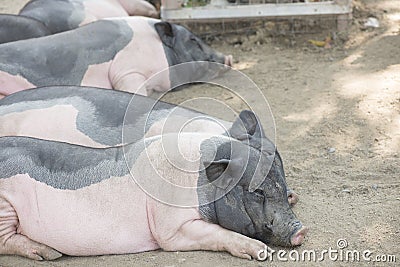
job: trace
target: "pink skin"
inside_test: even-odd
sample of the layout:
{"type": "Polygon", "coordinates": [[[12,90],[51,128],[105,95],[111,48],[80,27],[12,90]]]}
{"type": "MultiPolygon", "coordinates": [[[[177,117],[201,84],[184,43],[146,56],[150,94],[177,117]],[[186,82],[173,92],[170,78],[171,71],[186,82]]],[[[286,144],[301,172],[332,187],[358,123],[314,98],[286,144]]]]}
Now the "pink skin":
{"type": "Polygon", "coordinates": [[[168,68],[168,62],[160,39],[156,31],[149,24],[150,19],[146,19],[139,17],[124,18],[132,28],[134,32],[134,37],[123,50],[119,51],[112,61],[96,65],[90,66],[80,85],[96,86],[129,92],[136,93],[143,95],[148,95],[152,93],[152,90],[163,91],[169,90],[170,81],[168,72],[164,72],[157,80],[153,79],[152,84],[148,84],[147,88],[142,88],[141,85],[154,74],[168,68]]]}
{"type": "Polygon", "coordinates": [[[21,112],[15,112],[0,116],[0,136],[26,136],[49,140],[60,141],[92,147],[100,148],[104,146],[94,141],[76,128],[78,111],[73,106],[67,105],[56,105],[51,107],[42,109],[34,109],[21,112]]]}
{"type": "Polygon", "coordinates": [[[139,16],[143,16],[157,18],[158,14],[154,6],[144,0],[86,0],[83,2],[84,6],[86,19],[80,24],[82,25],[101,19],[105,18],[116,17],[139,16]]]}
{"type": "MultiPolygon", "coordinates": [[[[59,190],[38,182],[26,175],[17,175],[0,182],[0,202],[2,207],[8,203],[7,216],[3,215],[5,210],[3,207],[0,212],[0,222],[5,229],[1,236],[1,244],[8,245],[8,240],[17,233],[66,254],[75,256],[132,253],[157,249],[159,248],[150,231],[146,218],[146,196],[132,181],[129,176],[123,177],[111,178],[105,181],[77,190],[59,190]],[[108,198],[104,196],[111,196],[117,193],[119,198],[108,198]],[[9,221],[10,216],[17,219],[9,221]]],[[[13,253],[21,255],[18,250],[13,253]]]]}
{"type": "Polygon", "coordinates": [[[118,1],[127,13],[131,16],[145,16],[149,17],[158,18],[159,14],[154,6],[148,2],[144,0],[118,0],[118,1]]]}
{"type": "Polygon", "coordinates": [[[160,38],[156,31],[149,24],[150,19],[136,18],[133,17],[126,20],[131,27],[135,34],[131,42],[121,51],[116,55],[111,65],[109,72],[110,81],[114,89],[145,95],[151,94],[152,90],[164,92],[170,89],[169,73],[165,71],[161,74],[157,76],[157,79],[152,79],[152,84],[148,83],[146,88],[141,87],[145,81],[155,74],[164,70],[169,67],[160,38]]]}
{"type": "Polygon", "coordinates": [[[225,60],[224,64],[228,66],[233,66],[233,56],[231,55],[227,55],[229,56],[225,56],[225,60]]]}
{"type": "Polygon", "coordinates": [[[36,87],[24,78],[18,75],[13,75],[6,72],[0,71],[0,95],[5,96],[9,95],[9,94],[13,93],[27,89],[36,87]]]}
{"type": "Polygon", "coordinates": [[[118,0],[86,0],[82,2],[84,3],[85,13],[90,15],[98,19],[114,17],[125,17],[130,15],[128,13],[119,2],[118,0]]]}
{"type": "Polygon", "coordinates": [[[81,83],[81,86],[90,86],[104,88],[109,88],[109,89],[113,88],[113,87],[110,80],[108,75],[112,60],[104,63],[89,66],[85,74],[81,83]]]}

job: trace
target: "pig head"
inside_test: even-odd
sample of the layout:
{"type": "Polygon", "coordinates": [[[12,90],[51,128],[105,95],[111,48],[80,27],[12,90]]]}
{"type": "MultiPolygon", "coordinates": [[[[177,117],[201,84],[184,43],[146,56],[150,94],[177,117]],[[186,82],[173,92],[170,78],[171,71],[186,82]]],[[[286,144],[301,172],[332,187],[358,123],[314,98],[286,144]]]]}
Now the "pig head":
{"type": "Polygon", "coordinates": [[[293,246],[300,245],[308,231],[296,217],[292,210],[288,201],[287,190],[281,157],[272,142],[266,138],[257,117],[251,111],[243,111],[233,125],[229,132],[235,141],[222,142],[218,139],[211,139],[204,141],[201,145],[202,165],[199,180],[199,193],[200,213],[204,219],[220,225],[225,228],[259,240],[268,244],[287,246],[293,246]],[[203,188],[205,184],[210,183],[214,186],[203,188]]]}
{"type": "Polygon", "coordinates": [[[233,62],[232,54],[227,56],[215,50],[208,45],[197,36],[187,29],[185,27],[167,22],[159,22],[154,24],[154,26],[161,40],[169,66],[175,66],[183,63],[192,62],[197,62],[192,64],[184,64],[182,67],[170,68],[169,73],[171,85],[171,88],[176,89],[182,89],[181,85],[193,82],[206,82],[220,75],[229,69],[225,66],[232,66],[233,62]],[[217,63],[221,64],[220,66],[211,63],[217,63]]]}

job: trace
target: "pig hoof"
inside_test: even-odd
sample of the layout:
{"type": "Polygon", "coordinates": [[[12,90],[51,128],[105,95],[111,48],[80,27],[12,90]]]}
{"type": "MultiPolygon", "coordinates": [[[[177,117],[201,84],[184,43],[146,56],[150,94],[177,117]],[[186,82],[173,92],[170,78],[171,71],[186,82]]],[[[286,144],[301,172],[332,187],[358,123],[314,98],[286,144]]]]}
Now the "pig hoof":
{"type": "Polygon", "coordinates": [[[27,252],[26,257],[27,257],[31,259],[42,261],[40,260],[54,260],[61,257],[63,255],[62,254],[55,250],[45,245],[37,243],[39,244],[36,245],[35,243],[34,247],[30,248],[27,252]]]}
{"type": "Polygon", "coordinates": [[[293,191],[292,190],[288,190],[287,193],[288,200],[289,204],[293,207],[298,201],[299,200],[299,196],[293,191]]]}
{"type": "Polygon", "coordinates": [[[59,252],[51,248],[46,246],[45,248],[40,251],[39,250],[36,254],[40,255],[43,259],[48,260],[54,260],[58,258],[62,257],[62,254],[59,252]]]}
{"type": "Polygon", "coordinates": [[[244,236],[240,235],[242,236],[236,241],[240,241],[234,245],[229,251],[232,255],[238,257],[250,260],[255,259],[260,260],[259,255],[260,251],[261,251],[265,248],[265,244],[258,240],[257,240],[244,236]]]}

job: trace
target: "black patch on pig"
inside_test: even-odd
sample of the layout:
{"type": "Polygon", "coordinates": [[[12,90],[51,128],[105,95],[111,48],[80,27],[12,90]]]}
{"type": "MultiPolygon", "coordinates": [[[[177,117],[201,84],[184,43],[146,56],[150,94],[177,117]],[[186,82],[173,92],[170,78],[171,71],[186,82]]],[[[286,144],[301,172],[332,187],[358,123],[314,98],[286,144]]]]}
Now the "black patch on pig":
{"type": "MultiPolygon", "coordinates": [[[[129,174],[129,170],[126,163],[122,147],[106,148],[101,149],[91,148],[58,142],[26,137],[0,137],[0,178],[8,178],[20,174],[27,174],[34,179],[45,184],[57,189],[74,190],[95,184],[112,177],[120,177],[129,174]]],[[[143,150],[145,146],[149,145],[152,141],[147,141],[129,145],[125,150],[129,155],[129,166],[133,166],[137,158],[143,150]]]]}
{"type": "MultiPolygon", "coordinates": [[[[236,153],[244,150],[244,157],[249,156],[249,160],[241,173],[242,174],[229,191],[225,188],[219,188],[219,186],[212,186],[205,187],[204,185],[210,182],[210,174],[207,170],[213,166],[211,164],[204,169],[200,165],[201,170],[199,174],[198,187],[199,211],[203,218],[208,221],[213,223],[218,224],[227,229],[244,234],[248,236],[255,236],[255,231],[252,220],[247,213],[245,205],[245,190],[247,190],[249,180],[252,176],[255,168],[252,164],[256,150],[236,140],[231,139],[217,145],[217,149],[214,160],[218,162],[222,159],[227,159],[232,160],[236,157],[242,155],[235,155],[231,152],[236,153]],[[222,196],[211,202],[209,202],[217,196],[222,196]],[[234,145],[238,148],[233,149],[234,145]]],[[[207,140],[201,144],[202,163],[212,154],[209,150],[219,143],[216,139],[212,138],[213,141],[207,140]]],[[[222,172],[226,172],[226,170],[219,170],[222,172]]],[[[219,179],[225,179],[220,177],[219,179]]]]}
{"type": "Polygon", "coordinates": [[[0,14],[0,44],[10,42],[27,39],[40,37],[52,34],[43,23],[34,19],[22,16],[7,14],[0,14]]]}
{"type": "Polygon", "coordinates": [[[73,2],[66,0],[32,0],[27,3],[21,10],[19,14],[28,17],[35,19],[42,22],[53,34],[70,30],[78,28],[80,24],[85,18],[84,6],[82,0],[73,2]]]}
{"type": "Polygon", "coordinates": [[[106,62],[112,60],[118,52],[124,48],[131,40],[133,36],[133,32],[129,25],[123,20],[113,21],[104,20],[95,22],[74,30],[58,34],[35,39],[26,40],[0,45],[0,70],[15,75],[20,75],[36,86],[57,85],[80,85],[81,82],[89,66],[106,62]]]}

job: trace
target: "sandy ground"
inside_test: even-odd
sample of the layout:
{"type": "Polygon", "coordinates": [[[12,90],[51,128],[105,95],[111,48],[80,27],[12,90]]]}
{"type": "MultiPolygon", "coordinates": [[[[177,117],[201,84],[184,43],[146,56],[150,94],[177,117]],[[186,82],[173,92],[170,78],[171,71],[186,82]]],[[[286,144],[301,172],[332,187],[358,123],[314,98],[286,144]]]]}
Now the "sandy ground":
{"type": "MultiPolygon", "coordinates": [[[[288,184],[300,194],[301,200],[293,210],[310,230],[304,245],[295,249],[299,254],[306,250],[315,250],[319,258],[322,250],[338,249],[337,239],[346,239],[348,246],[340,251],[344,255],[349,251],[366,251],[371,261],[347,262],[345,256],[330,260],[327,254],[322,262],[299,261],[294,263],[287,254],[282,256],[287,258],[288,262],[278,261],[275,253],[274,261],[260,262],[237,259],[226,253],[206,252],[179,252],[171,253],[159,251],[130,255],[90,257],[65,257],[53,262],[36,262],[18,257],[4,256],[0,258],[0,266],[216,266],[400,266],[400,180],[400,0],[356,0],[355,4],[354,21],[348,34],[337,39],[332,49],[316,48],[308,43],[307,39],[322,39],[324,35],[298,36],[289,42],[279,39],[264,38],[262,44],[258,45],[249,40],[238,46],[219,41],[214,41],[213,46],[220,51],[233,54],[237,61],[235,67],[247,74],[261,89],[270,103],[276,122],[278,147],[284,160],[288,184]],[[361,30],[363,23],[368,16],[376,16],[381,24],[381,28],[361,30]],[[397,263],[379,263],[374,261],[378,255],[395,255],[397,263]]],[[[205,86],[197,86],[193,88],[167,94],[165,100],[176,103],[198,95],[207,95],[221,98],[237,111],[242,108],[241,102],[205,86]]],[[[27,1],[21,0],[1,0],[0,13],[15,13],[27,1]]],[[[297,253],[286,250],[293,258],[297,253]]],[[[212,113],[218,111],[207,109],[212,113]]]]}

